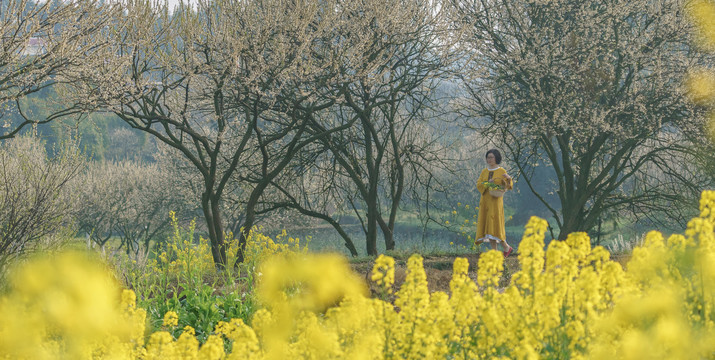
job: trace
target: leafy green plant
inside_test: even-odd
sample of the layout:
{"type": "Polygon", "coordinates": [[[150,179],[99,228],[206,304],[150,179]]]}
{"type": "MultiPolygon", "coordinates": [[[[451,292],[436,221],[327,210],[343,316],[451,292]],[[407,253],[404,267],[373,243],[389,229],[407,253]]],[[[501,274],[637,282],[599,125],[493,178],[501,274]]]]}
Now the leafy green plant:
{"type": "MultiPolygon", "coordinates": [[[[233,319],[241,319],[247,323],[259,306],[254,294],[257,270],[262,262],[273,254],[286,251],[297,252],[307,252],[307,244],[301,245],[300,239],[289,237],[285,231],[273,240],[257,231],[252,231],[244,252],[246,260],[236,268],[217,269],[213,261],[208,240],[195,235],[195,221],[185,227],[180,225],[174,214],[170,212],[171,235],[166,242],[158,245],[147,259],[129,258],[125,252],[117,252],[114,259],[116,271],[129,287],[135,291],[138,305],[147,310],[148,324],[151,330],[166,329],[177,338],[187,325],[194,329],[196,338],[203,344],[219,322],[227,322],[233,319]],[[178,325],[169,328],[163,325],[165,316],[169,311],[178,314],[178,325]]],[[[238,242],[229,232],[225,240],[227,247],[226,251],[229,261],[235,258],[238,251],[238,242]]]]}

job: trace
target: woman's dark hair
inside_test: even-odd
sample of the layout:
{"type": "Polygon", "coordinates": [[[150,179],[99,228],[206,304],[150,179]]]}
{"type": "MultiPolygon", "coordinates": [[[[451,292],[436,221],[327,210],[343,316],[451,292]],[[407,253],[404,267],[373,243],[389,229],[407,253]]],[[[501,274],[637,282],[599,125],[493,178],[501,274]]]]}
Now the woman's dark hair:
{"type": "Polygon", "coordinates": [[[501,153],[496,149],[491,149],[489,150],[488,150],[485,156],[485,158],[491,153],[494,155],[496,164],[500,164],[502,159],[501,153]]]}

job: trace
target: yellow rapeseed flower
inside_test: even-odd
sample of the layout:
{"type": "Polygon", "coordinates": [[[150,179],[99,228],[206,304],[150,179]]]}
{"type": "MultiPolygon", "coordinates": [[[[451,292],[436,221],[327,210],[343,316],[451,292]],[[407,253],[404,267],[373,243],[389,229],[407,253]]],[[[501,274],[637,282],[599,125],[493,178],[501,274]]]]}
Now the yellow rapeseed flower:
{"type": "Polygon", "coordinates": [[[307,254],[301,255],[275,256],[261,266],[262,277],[257,291],[260,299],[271,309],[289,306],[297,310],[323,311],[329,307],[337,305],[346,295],[362,295],[366,293],[366,288],[364,284],[352,271],[343,257],[330,254],[307,254]]]}
{"type": "Polygon", "coordinates": [[[135,337],[139,333],[143,336],[144,311],[135,310],[134,295],[131,291],[121,292],[117,283],[103,265],[84,254],[67,253],[52,257],[33,259],[17,269],[9,276],[8,293],[0,299],[0,353],[11,359],[60,358],[86,358],[85,354],[93,352],[98,355],[114,353],[118,356],[130,357],[137,348],[125,345],[131,341],[140,346],[142,341],[135,337]],[[138,325],[141,331],[135,331],[135,321],[141,321],[138,325]]]}
{"type": "MultiPolygon", "coordinates": [[[[495,250],[479,256],[476,283],[467,259],[455,258],[449,294],[429,290],[422,257],[415,254],[408,259],[406,276],[393,302],[366,297],[365,288],[341,258],[330,255],[308,255],[290,250],[261,264],[258,293],[265,307],[256,311],[249,325],[238,319],[219,323],[201,347],[192,327],[186,327],[177,340],[166,330],[146,335],[149,341],[144,345],[145,311],[136,307],[136,297],[131,290],[120,291],[104,267],[85,263],[86,259],[72,257],[71,261],[41,260],[12,275],[8,291],[0,300],[0,359],[70,358],[75,359],[252,359],[309,358],[360,359],[393,358],[488,358],[515,359],[567,358],[574,359],[709,358],[715,351],[715,234],[715,191],[706,191],[701,195],[700,214],[689,222],[685,233],[665,237],[658,232],[649,232],[625,268],[610,259],[610,254],[602,247],[592,247],[587,233],[571,233],[565,241],[552,241],[544,251],[545,221],[534,217],[529,221],[519,249],[520,268],[509,281],[503,277],[503,255],[495,250]],[[103,304],[81,308],[94,300],[103,304]],[[90,319],[99,310],[100,321],[90,319]]],[[[384,256],[377,258],[371,279],[388,285],[394,282],[394,259],[384,256]]],[[[173,327],[178,318],[167,313],[165,323],[173,327]]]]}
{"type": "Polygon", "coordinates": [[[391,293],[394,282],[395,272],[395,262],[393,258],[382,254],[377,258],[373,267],[371,279],[373,281],[382,289],[387,293],[391,293]]]}
{"type": "Polygon", "coordinates": [[[171,328],[176,327],[178,324],[178,315],[176,312],[172,311],[167,311],[163,318],[163,326],[171,328]]]}

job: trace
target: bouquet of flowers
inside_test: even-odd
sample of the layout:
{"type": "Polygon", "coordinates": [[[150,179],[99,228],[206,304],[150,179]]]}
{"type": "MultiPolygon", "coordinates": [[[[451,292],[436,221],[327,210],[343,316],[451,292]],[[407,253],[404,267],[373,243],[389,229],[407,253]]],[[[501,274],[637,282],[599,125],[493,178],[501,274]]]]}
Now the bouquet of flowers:
{"type": "Polygon", "coordinates": [[[482,185],[486,187],[490,195],[496,197],[502,197],[506,191],[503,187],[503,186],[493,183],[494,182],[484,181],[486,182],[482,182],[482,185]]]}

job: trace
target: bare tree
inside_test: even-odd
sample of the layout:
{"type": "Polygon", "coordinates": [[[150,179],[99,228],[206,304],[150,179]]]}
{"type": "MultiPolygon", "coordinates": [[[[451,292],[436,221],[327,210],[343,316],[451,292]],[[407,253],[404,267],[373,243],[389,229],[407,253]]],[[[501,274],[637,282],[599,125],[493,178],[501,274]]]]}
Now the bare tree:
{"type": "MultiPolygon", "coordinates": [[[[330,159],[323,162],[327,180],[340,189],[340,194],[359,219],[366,235],[367,254],[377,255],[376,243],[378,228],[383,232],[387,249],[393,249],[395,245],[393,235],[397,212],[406,186],[405,169],[409,162],[417,160],[418,145],[410,142],[414,128],[419,128],[420,122],[426,120],[421,116],[430,106],[433,87],[436,79],[451,60],[442,10],[423,1],[401,1],[399,13],[392,13],[386,8],[384,18],[378,18],[376,24],[389,21],[405,24],[400,27],[394,27],[387,33],[385,28],[371,24],[363,30],[366,36],[373,41],[373,47],[367,49],[367,54],[387,52],[389,59],[364,77],[347,78],[340,83],[345,90],[340,103],[333,111],[329,121],[343,124],[354,121],[356,125],[319,140],[323,149],[330,150],[330,159]]],[[[340,70],[346,73],[354,72],[352,63],[343,63],[340,70]]],[[[325,123],[317,122],[311,126],[318,129],[325,128],[325,123]]],[[[328,221],[340,232],[336,221],[328,221]]]]}
{"type": "Polygon", "coordinates": [[[0,268],[11,261],[41,248],[41,239],[55,233],[72,219],[76,198],[68,185],[81,171],[85,164],[84,158],[75,146],[69,145],[61,148],[56,156],[48,157],[45,149],[38,139],[30,137],[20,137],[8,140],[0,145],[0,210],[0,268]]]}
{"type": "Polygon", "coordinates": [[[146,255],[152,242],[168,228],[169,220],[169,212],[184,206],[178,201],[177,192],[167,174],[162,174],[157,164],[145,164],[129,161],[96,163],[89,166],[88,171],[79,178],[82,183],[79,196],[79,208],[77,214],[77,224],[80,231],[84,231],[92,242],[102,247],[113,237],[119,238],[120,242],[118,250],[123,248],[130,255],[146,255]]]}
{"type": "Polygon", "coordinates": [[[377,231],[383,231],[388,249],[394,248],[394,228],[399,207],[406,186],[413,184],[406,181],[405,169],[416,160],[424,161],[418,154],[434,153],[435,148],[421,148],[425,144],[409,143],[416,138],[437,137],[435,132],[416,134],[415,129],[425,129],[426,115],[430,110],[432,91],[436,79],[449,60],[445,24],[443,14],[422,1],[406,1],[384,2],[361,1],[350,4],[352,10],[344,12],[349,22],[370,20],[361,27],[347,30],[362,32],[357,39],[341,27],[335,28],[334,41],[322,43],[320,49],[324,51],[334,44],[341,47],[362,47],[363,59],[385,59],[371,62],[345,57],[337,59],[334,86],[338,89],[328,93],[337,99],[335,105],[318,114],[310,115],[309,131],[313,134],[333,132],[328,136],[317,136],[315,143],[305,147],[293,160],[283,175],[271,184],[284,196],[266,200],[262,212],[283,207],[293,209],[304,215],[327,222],[339,233],[350,253],[357,256],[355,245],[340,221],[341,214],[353,212],[360,221],[366,237],[367,254],[377,254],[377,231]],[[367,39],[367,45],[352,44],[360,39],[367,39]],[[397,6],[402,10],[395,14],[389,10],[397,6]]]}
{"type": "MultiPolygon", "coordinates": [[[[435,191],[444,179],[437,175],[438,169],[446,169],[453,165],[445,155],[444,133],[434,120],[434,110],[430,108],[432,103],[431,92],[416,91],[412,94],[392,94],[405,97],[399,100],[395,99],[375,108],[366,128],[363,122],[349,129],[322,140],[323,148],[329,150],[312,163],[312,167],[317,170],[315,174],[309,174],[306,186],[299,193],[303,195],[314,193],[319,197],[330,196],[317,204],[333,204],[333,212],[339,209],[341,213],[352,212],[359,221],[366,238],[367,253],[373,255],[377,253],[376,238],[378,229],[382,232],[387,250],[395,249],[394,232],[397,217],[404,196],[407,192],[412,199],[421,201],[421,206],[429,207],[430,199],[422,194],[435,191]],[[313,192],[305,190],[309,186],[313,188],[313,192]],[[372,161],[368,160],[367,155],[373,155],[372,161]]],[[[326,211],[319,216],[329,222],[345,238],[346,232],[335,218],[325,219],[326,211]]],[[[341,109],[335,116],[339,119],[355,114],[348,109],[341,109]]],[[[302,207],[307,209],[311,201],[304,201],[302,207]]]]}
{"type": "Polygon", "coordinates": [[[681,14],[684,1],[578,1],[538,2],[518,0],[453,1],[456,22],[465,26],[464,48],[473,56],[469,62],[459,64],[466,94],[460,101],[470,126],[497,140],[506,151],[509,160],[521,174],[521,178],[552,213],[560,229],[559,239],[564,239],[569,232],[590,230],[604,214],[631,208],[634,214],[652,214],[660,212],[677,219],[681,195],[701,190],[703,183],[682,172],[677,165],[693,161],[687,143],[702,138],[703,117],[687,100],[680,84],[688,66],[703,60],[702,55],[692,49],[690,42],[691,26],[681,14]],[[548,166],[555,182],[552,186],[537,188],[532,177],[537,165],[548,166]],[[548,203],[545,198],[548,193],[557,193],[561,204],[548,203]],[[647,185],[640,186],[637,179],[648,179],[647,185]],[[649,176],[654,170],[663,176],[649,176]]]}

